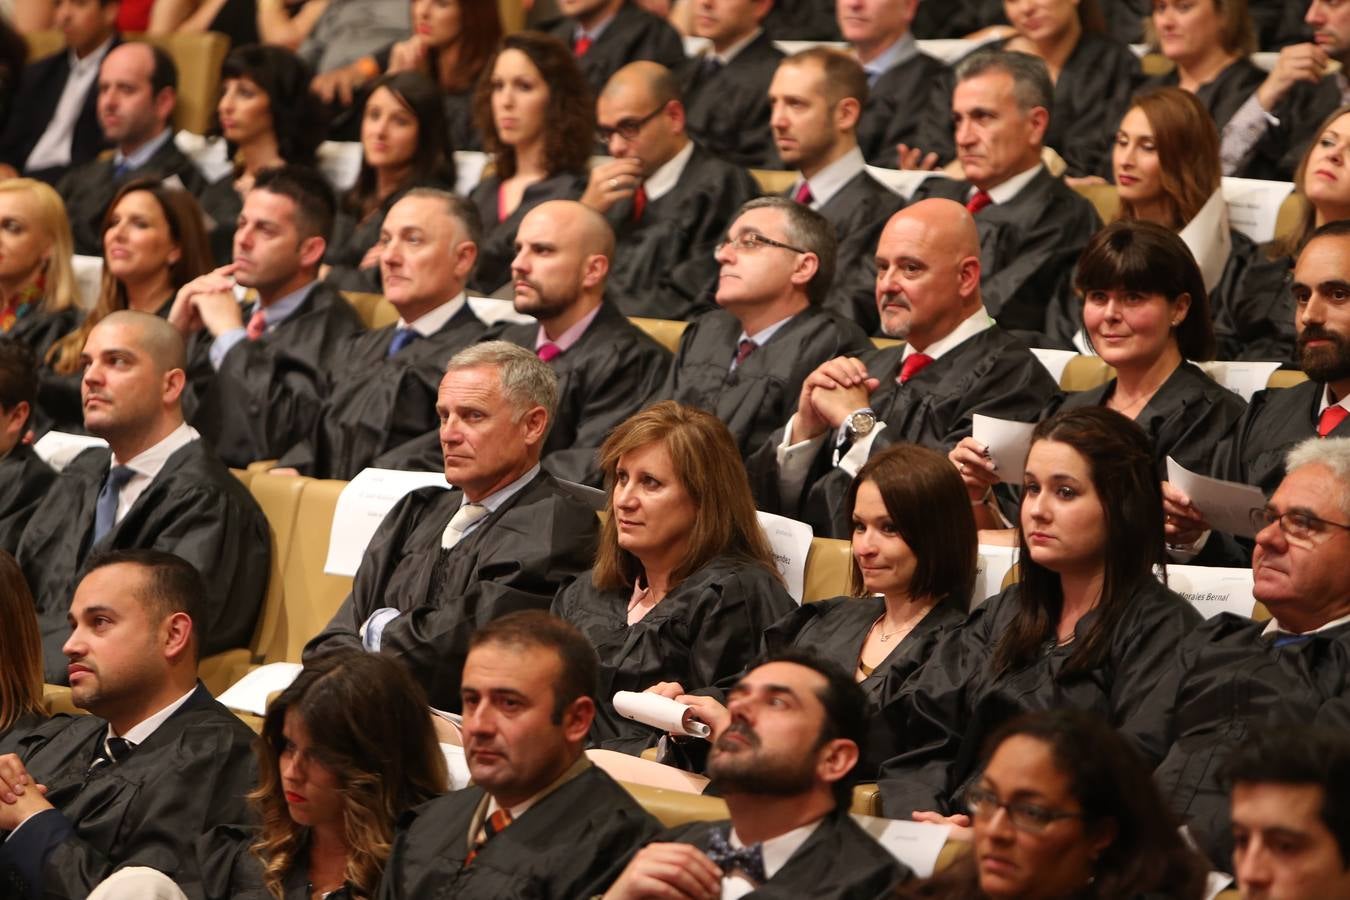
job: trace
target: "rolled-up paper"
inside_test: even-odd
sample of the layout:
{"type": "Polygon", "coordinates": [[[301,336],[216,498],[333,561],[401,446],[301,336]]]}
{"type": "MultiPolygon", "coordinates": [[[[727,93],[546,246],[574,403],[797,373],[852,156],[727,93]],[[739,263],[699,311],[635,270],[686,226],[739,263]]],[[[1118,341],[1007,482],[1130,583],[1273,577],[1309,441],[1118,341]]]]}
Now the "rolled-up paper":
{"type": "Polygon", "coordinates": [[[707,724],[697,721],[690,714],[691,706],[654,693],[642,693],[626,691],[618,691],[613,698],[614,709],[622,716],[669,732],[704,738],[709,737],[711,730],[707,724]]]}

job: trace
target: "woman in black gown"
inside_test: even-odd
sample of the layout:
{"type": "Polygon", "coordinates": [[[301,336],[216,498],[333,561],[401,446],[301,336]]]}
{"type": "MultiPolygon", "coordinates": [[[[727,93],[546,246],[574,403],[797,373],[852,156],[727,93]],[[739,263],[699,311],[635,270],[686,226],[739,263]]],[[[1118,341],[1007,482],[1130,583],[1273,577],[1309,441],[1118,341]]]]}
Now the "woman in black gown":
{"type": "Polygon", "coordinates": [[[19,738],[48,717],[43,695],[42,645],[33,601],[22,572],[11,554],[0,549],[0,620],[6,624],[0,631],[0,658],[5,661],[0,667],[0,754],[10,752],[19,738]]]}
{"type": "Polygon", "coordinates": [[[1248,55],[1256,50],[1255,32],[1245,0],[1154,0],[1152,22],[1161,53],[1175,64],[1173,71],[1148,79],[1144,87],[1174,86],[1195,94],[1207,110],[1220,130],[1265,79],[1266,73],[1250,61],[1248,55]]]}
{"type": "Polygon", "coordinates": [[[77,325],[80,314],[76,280],[72,266],[73,240],[63,201],[52,187],[42,182],[24,178],[0,180],[0,336],[6,336],[26,345],[40,362],[48,353],[54,343],[77,325]]]}

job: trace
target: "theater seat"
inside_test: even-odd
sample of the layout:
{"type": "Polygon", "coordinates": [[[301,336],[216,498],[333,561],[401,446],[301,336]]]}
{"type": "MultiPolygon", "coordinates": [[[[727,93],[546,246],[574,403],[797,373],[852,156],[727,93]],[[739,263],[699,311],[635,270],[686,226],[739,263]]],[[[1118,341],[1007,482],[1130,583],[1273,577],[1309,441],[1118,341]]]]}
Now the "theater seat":
{"type": "Polygon", "coordinates": [[[848,594],[851,570],[851,545],[848,541],[825,538],[813,538],[811,544],[805,567],[802,603],[807,603],[848,594]]]}
{"type": "Polygon", "coordinates": [[[285,595],[284,615],[284,654],[276,659],[300,662],[300,653],[306,643],[325,627],[351,590],[352,578],[325,574],[324,570],[333,518],[338,498],[347,481],[304,479],[304,489],[301,495],[296,527],[283,575],[285,595]]]}
{"type": "Polygon", "coordinates": [[[629,317],[629,321],[667,349],[673,354],[678,350],[680,339],[689,322],[654,318],[629,317]]]}
{"type": "Polygon", "coordinates": [[[851,813],[877,817],[881,817],[881,798],[879,787],[876,783],[861,783],[854,786],[852,804],[850,809],[851,813]]]}
{"type": "Polygon", "coordinates": [[[1112,222],[1119,213],[1120,203],[1118,192],[1116,186],[1112,184],[1081,184],[1072,186],[1078,194],[1091,202],[1103,222],[1112,222]]]}
{"type": "Polygon", "coordinates": [[[272,557],[267,594],[252,641],[253,662],[289,661],[288,655],[285,574],[297,524],[301,497],[307,478],[258,475],[250,485],[250,492],[261,508],[269,524],[272,557]]]}
{"type": "Polygon", "coordinates": [[[757,183],[761,191],[767,194],[781,194],[788,190],[797,180],[798,175],[797,171],[784,171],[760,169],[751,169],[750,173],[757,183]]]}
{"type": "Polygon", "coordinates": [[[668,828],[701,821],[714,821],[729,818],[729,812],[725,802],[719,798],[622,782],[622,785],[645,810],[668,828]]]}
{"type": "Polygon", "coordinates": [[[871,341],[874,346],[879,349],[884,349],[890,347],[895,347],[903,345],[904,341],[898,339],[883,337],[872,337],[871,341]]]}
{"type": "Polygon", "coordinates": [[[509,35],[524,29],[526,24],[527,10],[526,0],[497,0],[500,18],[505,34],[509,35]]]}
{"type": "Polygon", "coordinates": [[[43,698],[45,707],[50,715],[62,714],[83,715],[87,714],[84,710],[74,706],[71,697],[71,689],[67,686],[62,685],[44,684],[44,694],[43,698]]]}
{"type": "Polygon", "coordinates": [[[1304,219],[1307,200],[1296,191],[1288,195],[1282,203],[1278,212],[1274,232],[1275,239],[1279,239],[1288,237],[1298,230],[1304,219]]]}
{"type": "Polygon", "coordinates": [[[1068,362],[1060,378],[1060,388],[1066,391],[1081,391],[1088,390],[1101,386],[1115,376],[1114,370],[1098,357],[1079,355],[1068,362]]]}
{"type": "Polygon", "coordinates": [[[1307,376],[1303,371],[1289,370],[1276,370],[1269,378],[1267,382],[1267,388],[1286,388],[1293,387],[1308,380],[1307,376]]]}
{"type": "Polygon", "coordinates": [[[1264,622],[1268,621],[1273,617],[1270,611],[1261,601],[1255,601],[1251,617],[1252,621],[1257,622],[1264,622]]]}
{"type": "Polygon", "coordinates": [[[341,291],[342,296],[354,307],[364,326],[368,329],[376,327],[373,323],[375,319],[377,308],[381,302],[386,302],[381,294],[349,291],[341,291]]]}
{"type": "Polygon", "coordinates": [[[1141,70],[1144,75],[1149,77],[1167,74],[1175,68],[1173,61],[1159,53],[1148,53],[1141,58],[1141,70]]]}
{"type": "Polygon", "coordinates": [[[229,472],[247,488],[251,481],[253,473],[251,471],[244,469],[231,468],[229,472]]]}

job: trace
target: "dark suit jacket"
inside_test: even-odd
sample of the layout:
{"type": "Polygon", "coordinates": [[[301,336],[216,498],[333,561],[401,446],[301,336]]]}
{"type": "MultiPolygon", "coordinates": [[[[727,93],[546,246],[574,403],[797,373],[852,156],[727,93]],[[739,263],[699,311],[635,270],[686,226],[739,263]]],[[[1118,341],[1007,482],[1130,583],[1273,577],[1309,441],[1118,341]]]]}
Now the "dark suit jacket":
{"type": "Polygon", "coordinates": [[[682,62],[678,75],[687,112],[688,133],[714,156],[736,165],[752,168],[781,168],[771,132],[768,88],[784,55],[775,47],[768,33],[762,33],[715,73],[708,75],[703,56],[692,57],[682,62]]]}
{"type": "Polygon", "coordinates": [[[875,259],[879,237],[890,217],[905,204],[900,197],[865,171],[861,171],[817,210],[835,227],[838,244],[834,282],[824,306],[830,311],[855,321],[866,334],[876,334],[879,328],[879,315],[876,308],[875,291],[876,270],[875,259]]]}
{"type": "MultiPolygon", "coordinates": [[[[1220,132],[1238,109],[1263,82],[1268,74],[1245,57],[1237,60],[1224,69],[1212,80],[1201,86],[1195,95],[1210,112],[1220,132]]],[[[1176,86],[1180,83],[1178,74],[1175,69],[1167,73],[1147,79],[1140,87],[1144,89],[1160,86],[1176,86]]]]}
{"type": "Polygon", "coordinates": [[[30,445],[19,443],[0,459],[0,549],[11,554],[16,552],[20,536],[27,522],[56,479],[56,472],[38,457],[30,445]]]}
{"type": "Polygon", "coordinates": [[[1272,113],[1277,122],[1267,124],[1266,130],[1233,174],[1243,177],[1292,182],[1296,170],[1310,144],[1318,137],[1317,130],[1325,118],[1341,105],[1340,74],[1330,74],[1314,84],[1297,82],[1272,113]]]}
{"type": "Polygon", "coordinates": [[[950,114],[953,77],[951,69],[939,60],[921,52],[881,74],[870,88],[867,101],[857,127],[857,139],[868,163],[893,169],[898,163],[896,147],[899,143],[936,153],[942,163],[950,161],[955,154],[950,114]]]}
{"type": "MultiPolygon", "coordinates": [[[[599,93],[614,72],[628,63],[641,60],[652,60],[672,70],[685,59],[682,42],[679,35],[669,23],[639,7],[631,0],[626,0],[600,36],[577,62],[595,94],[599,93]]],[[[564,17],[541,27],[569,47],[573,45],[577,24],[574,18],[564,17]]]]}

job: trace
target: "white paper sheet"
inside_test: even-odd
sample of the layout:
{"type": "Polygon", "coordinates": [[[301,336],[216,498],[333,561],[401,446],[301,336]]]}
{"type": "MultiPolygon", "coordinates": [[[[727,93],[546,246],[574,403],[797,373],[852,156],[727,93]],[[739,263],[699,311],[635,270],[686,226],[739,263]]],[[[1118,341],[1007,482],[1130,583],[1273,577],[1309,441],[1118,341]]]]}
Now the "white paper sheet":
{"type": "Polygon", "coordinates": [[[485,297],[471,297],[467,297],[467,303],[473,312],[485,323],[489,325],[504,321],[512,323],[528,323],[536,321],[532,316],[516,312],[511,300],[485,297]]]}
{"type": "Polygon", "coordinates": [[[864,167],[867,172],[895,193],[907,200],[911,198],[920,185],[930,178],[946,179],[947,175],[941,171],[911,170],[900,170],[876,166],[868,165],[864,167]]]}
{"type": "Polygon", "coordinates": [[[691,706],[655,693],[624,691],[617,691],[612,699],[614,710],[625,718],[660,729],[666,732],[681,733],[693,737],[708,738],[711,732],[708,725],[687,716],[691,710],[691,706]]]}
{"type": "Polygon", "coordinates": [[[233,170],[233,162],[227,153],[227,143],[223,137],[208,138],[202,135],[180,129],[174,136],[174,142],[178,149],[192,161],[208,183],[215,182],[231,174],[233,170]]]}
{"type": "Polygon", "coordinates": [[[1062,382],[1064,372],[1069,362],[1079,355],[1076,351],[1048,348],[1030,348],[1032,352],[1058,385],[1062,382]]]}
{"type": "Polygon", "coordinates": [[[976,413],[972,419],[972,436],[986,446],[991,457],[997,466],[997,472],[1001,482],[1018,485],[1022,483],[1026,460],[1036,423],[1026,423],[1003,420],[976,413]]]}
{"type": "Polygon", "coordinates": [[[265,715],[268,696],[290,686],[303,668],[299,663],[278,662],[261,666],[245,675],[216,699],[228,708],[260,715],[265,715]]]}
{"type": "Polygon", "coordinates": [[[1179,565],[1167,565],[1169,588],[1186,598],[1206,619],[1223,612],[1229,612],[1248,618],[1252,616],[1255,604],[1253,593],[1253,571],[1249,568],[1233,568],[1179,565]]]}
{"type": "Polygon", "coordinates": [[[916,41],[918,48],[921,52],[937,58],[951,66],[987,42],[961,39],[929,39],[916,41]]]}
{"type": "Polygon", "coordinates": [[[978,549],[977,572],[971,599],[972,608],[991,596],[1000,592],[1003,580],[1016,562],[1019,548],[980,544],[978,549]]]}
{"type": "Polygon", "coordinates": [[[349,189],[357,182],[363,157],[363,149],[360,141],[322,141],[316,151],[316,165],[336,191],[341,192],[349,189]]]}
{"type": "Polygon", "coordinates": [[[1234,880],[1231,876],[1225,873],[1215,871],[1211,871],[1207,877],[1207,882],[1204,895],[1204,900],[1214,900],[1220,893],[1231,885],[1234,880]]]}
{"type": "Polygon", "coordinates": [[[1294,188],[1291,182],[1278,182],[1225,176],[1222,180],[1222,192],[1228,207],[1228,215],[1230,226],[1259,244],[1273,240],[1280,207],[1294,188]]]}
{"type": "Polygon", "coordinates": [[[813,534],[811,527],[805,523],[785,517],[761,511],[757,513],[759,524],[772,548],[776,564],[790,595],[800,604],[804,591],[805,568],[813,534]]]}
{"type": "Polygon", "coordinates": [[[61,471],[77,456],[83,451],[92,447],[108,447],[106,440],[88,435],[80,435],[54,431],[49,431],[35,442],[33,446],[34,452],[44,461],[54,469],[61,471]]]}
{"type": "Polygon", "coordinates": [[[911,868],[920,879],[932,876],[939,856],[950,834],[950,827],[946,825],[880,818],[854,814],[855,821],[897,859],[911,868]]]}
{"type": "Polygon", "coordinates": [[[786,40],[778,40],[773,42],[775,47],[781,52],[789,56],[799,52],[818,47],[823,47],[848,52],[851,46],[846,42],[838,41],[786,40]]]}
{"type": "Polygon", "coordinates": [[[1253,538],[1256,533],[1250,522],[1250,509],[1264,507],[1266,499],[1259,488],[1251,485],[1234,483],[1208,477],[1187,470],[1169,456],[1167,460],[1168,480],[1186,494],[1215,530],[1226,532],[1242,537],[1253,538]]]}
{"type": "Polygon", "coordinates": [[[1179,235],[1191,252],[1201,270],[1206,291],[1211,291],[1218,285],[1231,254],[1232,244],[1228,208],[1221,188],[1214,192],[1194,218],[1182,229],[1179,235]]]}
{"type": "Polygon", "coordinates": [[[343,490],[337,502],[330,534],[329,550],[324,571],[331,575],[354,576],[370,540],[387,513],[406,494],[421,487],[434,486],[448,489],[444,474],[439,472],[413,472],[368,468],[359,473],[343,490]]]}
{"type": "Polygon", "coordinates": [[[1280,366],[1280,362],[1236,361],[1208,361],[1195,363],[1219,384],[1242,397],[1248,403],[1255,393],[1266,388],[1269,378],[1280,366]]]}
{"type": "Polygon", "coordinates": [[[76,280],[79,303],[86,311],[92,310],[96,303],[100,292],[103,267],[103,259],[99,256],[77,255],[72,256],[72,266],[76,280]]]}
{"type": "Polygon", "coordinates": [[[706,48],[710,48],[713,42],[708,38],[691,35],[683,36],[683,47],[686,57],[693,57],[698,55],[706,48]]]}
{"type": "Polygon", "coordinates": [[[454,151],[454,161],[456,176],[455,192],[461,196],[467,197],[481,180],[483,172],[488,161],[488,155],[481,151],[454,151]]]}

